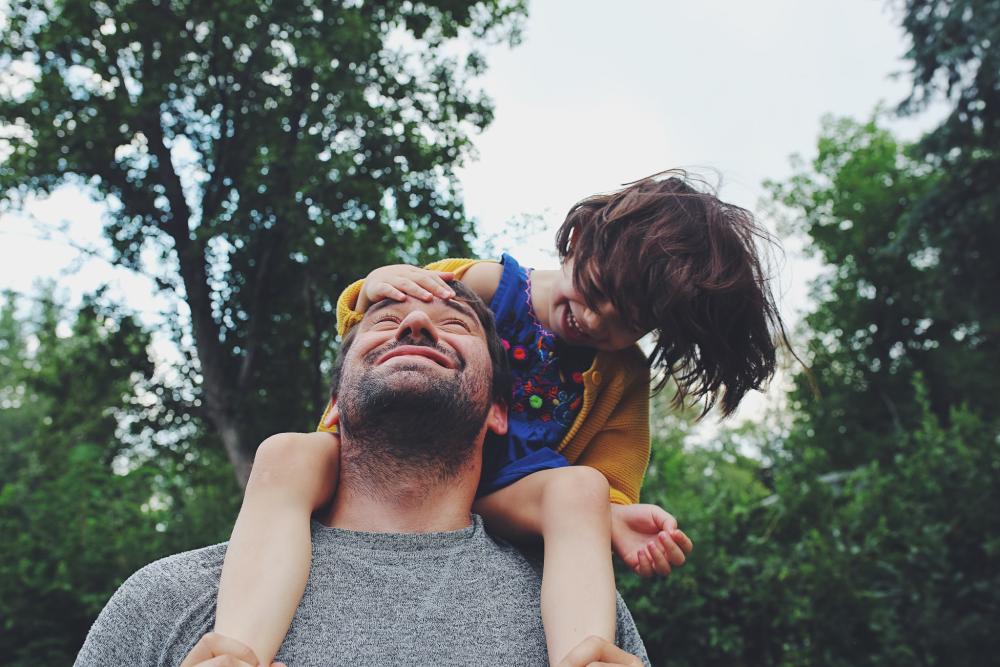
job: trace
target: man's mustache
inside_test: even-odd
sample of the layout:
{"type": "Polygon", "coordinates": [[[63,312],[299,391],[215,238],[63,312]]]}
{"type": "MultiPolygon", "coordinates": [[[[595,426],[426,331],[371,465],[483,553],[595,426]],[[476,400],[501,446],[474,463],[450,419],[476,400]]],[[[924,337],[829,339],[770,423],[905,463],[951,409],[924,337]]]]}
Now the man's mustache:
{"type": "Polygon", "coordinates": [[[456,369],[460,370],[464,370],[465,366],[465,361],[452,351],[439,346],[422,337],[418,338],[408,335],[402,338],[370,352],[364,357],[365,364],[372,365],[381,357],[402,346],[415,346],[428,348],[447,358],[456,369]]]}

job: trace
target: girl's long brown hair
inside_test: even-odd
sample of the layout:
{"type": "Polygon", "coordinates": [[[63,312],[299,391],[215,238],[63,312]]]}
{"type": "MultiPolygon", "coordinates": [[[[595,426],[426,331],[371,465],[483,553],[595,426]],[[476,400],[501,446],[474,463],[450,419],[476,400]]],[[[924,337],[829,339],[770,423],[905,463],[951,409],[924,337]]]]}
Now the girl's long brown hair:
{"type": "Polygon", "coordinates": [[[704,403],[703,416],[718,402],[725,417],[733,412],[750,389],[759,389],[776,371],[776,342],[789,343],[761,257],[762,248],[776,244],[771,234],[744,208],[721,201],[705,184],[682,171],[668,171],[639,180],[613,193],[589,197],[573,206],[557,234],[557,246],[561,259],[574,259],[574,284],[591,306],[608,300],[627,323],[638,329],[656,331],[656,340],[649,364],[662,371],[653,389],[658,392],[671,378],[678,388],[672,404],[682,408],[688,401],[704,403]]]}

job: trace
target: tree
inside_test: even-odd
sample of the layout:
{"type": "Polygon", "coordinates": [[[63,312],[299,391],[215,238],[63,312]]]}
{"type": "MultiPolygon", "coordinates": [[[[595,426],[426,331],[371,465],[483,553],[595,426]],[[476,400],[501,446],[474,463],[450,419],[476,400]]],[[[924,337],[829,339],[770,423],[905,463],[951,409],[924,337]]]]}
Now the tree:
{"type": "MultiPolygon", "coordinates": [[[[995,0],[907,0],[902,3],[901,25],[912,41],[906,56],[912,66],[913,91],[899,109],[906,114],[918,113],[935,99],[950,107],[946,119],[918,143],[915,152],[928,162],[936,177],[912,209],[899,233],[901,243],[919,244],[928,249],[931,266],[939,283],[928,328],[936,339],[954,336],[977,357],[975,364],[958,370],[970,374],[969,389],[987,395],[996,391],[996,382],[982,380],[981,368],[996,368],[1000,361],[1000,267],[995,259],[1000,249],[1000,230],[996,224],[1000,211],[1000,107],[1000,3],[995,0]]],[[[938,407],[945,401],[933,380],[930,385],[932,403],[938,407]]]]}
{"type": "MultiPolygon", "coordinates": [[[[898,435],[889,460],[873,458],[851,470],[831,474],[826,441],[777,424],[749,424],[723,431],[708,444],[697,444],[684,424],[669,419],[657,429],[643,499],[672,511],[696,544],[687,564],[664,579],[645,581],[620,568],[617,581],[637,622],[653,664],[691,665],[872,667],[910,664],[972,666],[988,663],[1000,648],[992,619],[1000,605],[1000,520],[991,508],[1000,502],[1000,469],[997,465],[997,426],[963,408],[954,408],[944,421],[932,411],[922,376],[915,374],[911,389],[914,424],[898,435]]],[[[854,394],[859,405],[868,394],[854,394]]]]}
{"type": "Polygon", "coordinates": [[[913,208],[938,176],[874,120],[866,123],[832,118],[825,119],[816,157],[809,165],[796,158],[796,173],[788,182],[767,184],[788,231],[807,235],[811,242],[809,250],[831,268],[813,283],[811,293],[816,306],[805,318],[808,355],[824,397],[814,401],[802,376],[795,397],[800,429],[826,452],[832,470],[846,470],[875,458],[890,459],[902,433],[915,426],[917,418],[912,391],[913,372],[920,370],[942,398],[937,408],[941,415],[964,400],[983,402],[966,372],[979,361],[952,332],[929,327],[941,304],[943,286],[927,245],[902,233],[913,208]]]}
{"type": "Polygon", "coordinates": [[[915,426],[917,417],[912,389],[914,372],[922,373],[934,413],[945,422],[954,408],[965,405],[989,421],[997,414],[993,397],[999,385],[992,370],[1000,363],[1000,304],[995,286],[1000,283],[1000,270],[993,258],[1000,249],[1000,239],[995,222],[1000,206],[1000,146],[1000,56],[990,47],[1000,36],[1000,2],[983,0],[913,1],[902,3],[902,26],[909,36],[914,91],[900,108],[912,114],[939,97],[952,107],[943,123],[912,146],[902,145],[876,121],[826,120],[813,163],[797,162],[797,174],[785,184],[770,183],[772,198],[784,209],[788,229],[809,236],[812,251],[832,268],[813,288],[818,307],[807,319],[814,363],[826,396],[822,402],[810,401],[805,391],[798,394],[809,424],[804,429],[829,443],[825,448],[835,469],[848,468],[876,456],[888,460],[900,435],[915,426]]]}
{"type": "Polygon", "coordinates": [[[453,170],[470,152],[469,135],[492,120],[490,100],[470,87],[470,79],[484,70],[483,56],[474,49],[462,59],[445,48],[457,36],[467,36],[475,44],[517,38],[524,0],[292,3],[228,0],[222,4],[174,0],[21,0],[13,3],[0,33],[0,66],[12,73],[0,93],[0,194],[15,207],[29,194],[47,194],[66,182],[80,185],[108,204],[107,231],[119,265],[153,271],[161,288],[184,298],[179,342],[191,355],[187,369],[201,392],[194,403],[219,437],[240,481],[245,481],[256,444],[270,432],[312,427],[326,397],[322,370],[333,358],[333,300],[347,282],[377,265],[393,261],[425,261],[466,250],[469,231],[453,170]],[[150,251],[161,258],[154,268],[142,260],[150,251]]]}
{"type": "Polygon", "coordinates": [[[0,568],[0,647],[7,665],[71,664],[95,616],[125,577],[140,566],[167,554],[222,540],[228,532],[238,501],[237,487],[222,463],[221,451],[189,439],[173,445],[131,447],[128,431],[151,419],[148,396],[158,390],[148,352],[151,337],[129,314],[118,311],[99,295],[88,297],[78,312],[69,318],[48,292],[29,314],[19,315],[18,301],[9,295],[0,310],[0,454],[0,568]]]}

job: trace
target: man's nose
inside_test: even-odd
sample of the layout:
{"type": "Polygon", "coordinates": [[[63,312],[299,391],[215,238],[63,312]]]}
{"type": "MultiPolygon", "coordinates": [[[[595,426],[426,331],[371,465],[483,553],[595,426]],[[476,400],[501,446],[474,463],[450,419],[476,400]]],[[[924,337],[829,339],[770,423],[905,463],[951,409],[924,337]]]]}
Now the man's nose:
{"type": "Polygon", "coordinates": [[[397,327],[396,340],[401,340],[409,336],[416,338],[423,337],[434,343],[438,343],[438,335],[433,322],[427,314],[421,310],[413,310],[402,319],[397,327]]]}

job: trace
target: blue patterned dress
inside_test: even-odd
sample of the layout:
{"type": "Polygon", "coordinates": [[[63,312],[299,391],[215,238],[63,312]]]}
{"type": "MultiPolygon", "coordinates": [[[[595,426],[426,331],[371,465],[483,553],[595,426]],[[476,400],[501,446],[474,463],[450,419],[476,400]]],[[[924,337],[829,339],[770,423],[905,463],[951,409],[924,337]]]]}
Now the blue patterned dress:
{"type": "Polygon", "coordinates": [[[534,472],[570,465],[556,449],[580,412],[583,396],[583,372],[591,366],[596,352],[590,349],[568,346],[537,322],[531,305],[529,273],[506,253],[501,260],[503,268],[502,275],[490,305],[496,319],[498,332],[507,351],[513,376],[513,395],[508,414],[508,435],[504,438],[488,438],[484,454],[484,470],[478,494],[485,495],[505,487],[534,472]]]}

